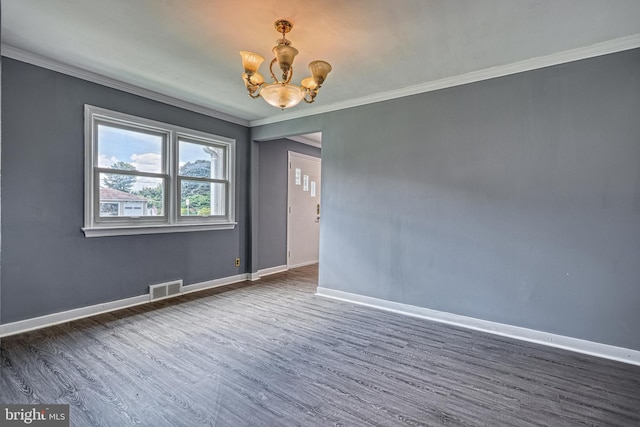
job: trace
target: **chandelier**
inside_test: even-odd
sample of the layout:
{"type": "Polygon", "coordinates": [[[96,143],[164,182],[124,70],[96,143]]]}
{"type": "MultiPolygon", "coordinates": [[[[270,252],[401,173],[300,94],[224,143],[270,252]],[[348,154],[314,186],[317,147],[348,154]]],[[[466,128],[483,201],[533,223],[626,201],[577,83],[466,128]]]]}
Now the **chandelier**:
{"type": "Polygon", "coordinates": [[[275,57],[271,62],[269,68],[273,83],[266,83],[263,76],[257,71],[264,60],[262,56],[253,52],[245,51],[240,51],[244,70],[242,76],[250,97],[254,99],[261,97],[270,105],[283,109],[292,107],[297,105],[303,100],[308,103],[313,102],[332,67],[329,63],[320,60],[312,61],[308,66],[312,76],[302,80],[300,86],[290,83],[293,75],[293,61],[298,51],[285,36],[292,28],[292,23],[286,20],[278,20],[274,24],[277,31],[282,34],[282,38],[277,40],[277,45],[273,47],[272,51],[275,57]],[[273,66],[276,61],[282,72],[282,79],[278,79],[274,73],[273,66]]]}

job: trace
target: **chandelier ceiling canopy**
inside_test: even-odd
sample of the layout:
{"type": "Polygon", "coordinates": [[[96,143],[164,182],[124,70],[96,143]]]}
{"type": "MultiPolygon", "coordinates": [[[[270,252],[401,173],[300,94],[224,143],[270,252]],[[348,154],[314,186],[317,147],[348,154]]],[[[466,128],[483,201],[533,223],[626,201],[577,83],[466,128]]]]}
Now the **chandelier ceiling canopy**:
{"type": "Polygon", "coordinates": [[[272,51],[275,57],[271,62],[269,68],[273,83],[267,83],[258,70],[264,59],[261,55],[248,51],[240,51],[244,70],[242,77],[250,97],[255,99],[261,97],[270,105],[283,109],[292,107],[297,105],[303,100],[308,103],[313,102],[332,67],[329,63],[319,60],[312,61],[308,66],[311,76],[302,80],[300,86],[290,83],[293,76],[293,62],[298,50],[291,45],[291,41],[286,39],[286,33],[290,32],[293,26],[291,22],[281,19],[274,23],[276,30],[282,34],[282,38],[277,40],[277,45],[273,47],[272,51]],[[277,62],[282,74],[280,80],[273,71],[273,65],[277,62]]]}

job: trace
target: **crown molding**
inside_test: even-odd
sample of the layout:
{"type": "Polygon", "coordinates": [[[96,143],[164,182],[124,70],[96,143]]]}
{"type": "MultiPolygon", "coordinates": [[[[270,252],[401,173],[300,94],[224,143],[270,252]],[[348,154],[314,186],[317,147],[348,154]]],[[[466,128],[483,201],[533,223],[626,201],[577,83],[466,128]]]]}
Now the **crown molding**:
{"type": "Polygon", "coordinates": [[[490,79],[562,64],[618,52],[640,47],[640,33],[639,33],[583,47],[509,64],[494,67],[398,89],[326,105],[319,105],[301,110],[295,110],[275,116],[250,121],[157,92],[146,89],[57,61],[43,56],[22,50],[6,44],[1,44],[1,54],[7,57],[129,93],[243,126],[253,127],[336,111],[428,92],[490,79]]]}
{"type": "Polygon", "coordinates": [[[262,119],[249,121],[249,126],[253,127],[340,110],[365,105],[452,87],[552,66],[637,48],[640,48],[640,33],[583,47],[504,65],[497,66],[460,75],[446,78],[411,86],[405,88],[378,93],[363,97],[321,106],[317,106],[301,110],[297,110],[262,119]]]}
{"type": "Polygon", "coordinates": [[[154,91],[130,84],[89,71],[80,68],[5,44],[1,44],[1,55],[7,57],[67,75],[115,89],[152,100],[236,124],[244,126],[249,126],[249,121],[196,104],[154,91]]]}

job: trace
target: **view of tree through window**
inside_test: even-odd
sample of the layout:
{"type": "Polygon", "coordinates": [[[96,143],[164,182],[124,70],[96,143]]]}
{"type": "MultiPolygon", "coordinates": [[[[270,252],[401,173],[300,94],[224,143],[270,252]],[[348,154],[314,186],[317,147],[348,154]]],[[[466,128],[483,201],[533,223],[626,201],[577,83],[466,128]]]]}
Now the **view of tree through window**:
{"type": "MultiPolygon", "coordinates": [[[[181,189],[181,215],[192,215],[207,216],[211,214],[211,192],[207,187],[201,183],[192,181],[183,181],[181,189]],[[185,200],[189,200],[189,205],[188,207],[185,200]]],[[[180,167],[180,175],[186,176],[208,178],[211,176],[211,161],[199,159],[193,162],[188,162],[180,167]]]]}
{"type": "MultiPolygon", "coordinates": [[[[134,185],[136,181],[136,176],[117,174],[107,174],[103,180],[106,187],[118,190],[125,192],[130,192],[134,185]]],[[[131,171],[136,169],[134,165],[122,161],[118,161],[110,166],[114,169],[127,170],[131,171]]]]}
{"type": "Polygon", "coordinates": [[[226,186],[224,165],[225,161],[225,152],[224,148],[180,138],[179,143],[179,161],[181,166],[179,170],[180,192],[180,216],[208,216],[225,215],[225,200],[226,186]],[[196,159],[186,161],[188,159],[196,159]]]}

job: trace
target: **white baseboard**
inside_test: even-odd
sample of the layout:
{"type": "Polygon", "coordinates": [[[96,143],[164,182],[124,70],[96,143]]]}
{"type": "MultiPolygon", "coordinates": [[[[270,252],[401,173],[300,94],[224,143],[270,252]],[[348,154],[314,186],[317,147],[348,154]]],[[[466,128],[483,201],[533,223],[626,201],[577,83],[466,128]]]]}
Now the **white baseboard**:
{"type": "Polygon", "coordinates": [[[313,260],[315,261],[310,261],[297,264],[293,265],[288,265],[287,268],[290,269],[297,268],[309,265],[318,264],[319,261],[317,260],[313,260]]]}
{"type": "Polygon", "coordinates": [[[380,309],[406,315],[480,331],[521,340],[545,345],[640,366],[640,351],[585,340],[490,321],[399,303],[356,294],[326,288],[318,287],[316,295],[380,309]]]}
{"type": "Polygon", "coordinates": [[[238,275],[232,276],[224,278],[216,279],[198,283],[184,286],[182,294],[185,294],[203,290],[217,287],[224,286],[245,281],[249,279],[249,274],[240,274],[238,275]]]}
{"type": "Polygon", "coordinates": [[[70,310],[19,321],[4,324],[0,324],[0,337],[4,337],[37,329],[83,318],[143,304],[149,303],[149,294],[142,295],[95,305],[70,310]]]}
{"type": "MultiPolygon", "coordinates": [[[[70,310],[4,324],[0,324],[0,338],[75,320],[148,303],[156,301],[149,301],[149,293],[137,296],[70,310]]],[[[177,294],[176,296],[198,291],[227,285],[240,282],[247,280],[248,274],[241,274],[239,275],[207,281],[195,284],[184,286],[182,294],[177,294]]]]}
{"type": "Polygon", "coordinates": [[[258,273],[259,277],[262,277],[282,272],[289,270],[287,269],[289,268],[285,265],[279,265],[281,266],[276,266],[264,269],[258,270],[258,273]]]}

